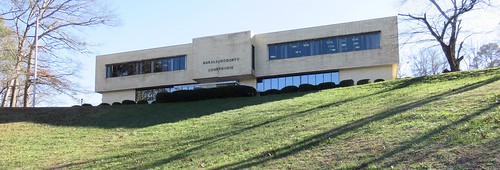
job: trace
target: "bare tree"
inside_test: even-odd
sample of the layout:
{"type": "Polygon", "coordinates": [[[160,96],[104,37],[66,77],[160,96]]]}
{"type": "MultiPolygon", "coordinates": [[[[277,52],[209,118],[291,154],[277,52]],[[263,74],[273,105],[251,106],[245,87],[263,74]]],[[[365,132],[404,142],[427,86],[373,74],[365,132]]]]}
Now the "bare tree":
{"type": "MultiPolygon", "coordinates": [[[[427,0],[429,7],[424,12],[416,11],[400,14],[399,15],[406,18],[407,21],[415,23],[410,34],[412,34],[410,39],[414,38],[421,39],[416,41],[419,42],[430,40],[418,35],[431,36],[434,42],[436,42],[443,52],[446,58],[451,71],[460,71],[460,62],[465,58],[461,53],[465,39],[470,35],[463,36],[461,39],[460,37],[464,30],[462,30],[462,16],[474,10],[490,4],[489,0],[427,0]]],[[[403,0],[403,4],[407,4],[409,0],[403,0]]],[[[423,3],[419,0],[415,3],[423,3]]]]}
{"type": "Polygon", "coordinates": [[[491,68],[500,66],[500,48],[498,44],[496,43],[490,43],[482,45],[474,58],[479,64],[477,65],[480,65],[480,68],[491,68]]]}
{"type": "Polygon", "coordinates": [[[9,28],[4,26],[3,20],[0,19],[0,83],[1,89],[0,94],[2,101],[0,106],[3,107],[6,105],[5,100],[6,102],[6,97],[10,95],[11,91],[9,84],[10,83],[8,80],[12,79],[16,71],[11,68],[14,68],[16,56],[15,58],[15,46],[16,44],[12,32],[9,28]]]}
{"type": "Polygon", "coordinates": [[[37,61],[39,68],[37,72],[38,76],[37,83],[42,91],[36,92],[66,94],[71,96],[79,90],[70,80],[75,77],[78,70],[78,64],[72,57],[75,52],[80,53],[89,53],[88,48],[89,44],[77,36],[77,33],[82,33],[87,28],[102,25],[115,25],[115,14],[103,5],[94,0],[7,0],[7,2],[0,3],[0,11],[1,17],[13,32],[15,37],[16,47],[14,65],[12,69],[14,73],[12,77],[7,80],[7,88],[11,91],[2,102],[6,103],[10,103],[10,106],[19,106],[17,96],[22,96],[22,106],[26,107],[29,103],[30,94],[33,92],[29,90],[33,84],[34,56],[35,47],[34,42],[35,37],[39,38],[39,57],[37,61]],[[36,36],[35,31],[38,27],[38,35],[36,36]]]}
{"type": "Polygon", "coordinates": [[[444,58],[444,56],[440,55],[438,51],[432,48],[422,48],[419,53],[419,55],[413,55],[410,57],[411,61],[411,69],[413,76],[419,77],[420,76],[425,76],[429,75],[438,74],[442,72],[446,67],[446,62],[444,58]]]}

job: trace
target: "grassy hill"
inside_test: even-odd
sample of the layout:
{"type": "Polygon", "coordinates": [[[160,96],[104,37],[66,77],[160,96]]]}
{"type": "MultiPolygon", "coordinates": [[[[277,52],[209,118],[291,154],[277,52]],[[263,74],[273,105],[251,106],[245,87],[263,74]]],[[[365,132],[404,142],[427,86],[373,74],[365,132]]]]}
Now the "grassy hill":
{"type": "Polygon", "coordinates": [[[428,168],[437,169],[500,169],[500,68],[487,70],[455,73],[326,90],[312,93],[302,93],[246,98],[212,100],[184,103],[124,106],[68,108],[13,108],[0,110],[0,169],[85,169],[89,168],[104,169],[147,169],[151,168],[170,169],[333,169],[385,168],[412,169],[428,168]]]}

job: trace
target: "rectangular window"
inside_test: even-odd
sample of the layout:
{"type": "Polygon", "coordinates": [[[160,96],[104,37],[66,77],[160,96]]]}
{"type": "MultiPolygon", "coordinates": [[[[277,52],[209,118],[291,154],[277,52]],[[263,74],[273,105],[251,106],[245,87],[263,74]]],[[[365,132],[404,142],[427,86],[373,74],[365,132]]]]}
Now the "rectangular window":
{"type": "Polygon", "coordinates": [[[364,34],[363,36],[362,34],[363,40],[363,45],[364,49],[369,50],[369,49],[373,49],[371,45],[371,41],[370,34],[364,34]]]}
{"type": "Polygon", "coordinates": [[[277,78],[278,80],[278,90],[281,89],[286,86],[286,78],[282,77],[281,78],[277,78]]]}
{"type": "Polygon", "coordinates": [[[299,44],[303,45],[302,46],[303,50],[303,56],[310,56],[312,55],[313,47],[313,41],[306,41],[299,44]]]}
{"type": "Polygon", "coordinates": [[[361,44],[362,40],[362,36],[360,35],[355,35],[351,37],[352,42],[353,46],[353,49],[354,51],[363,50],[361,44]]]}
{"type": "Polygon", "coordinates": [[[265,90],[263,91],[271,89],[271,80],[269,79],[264,79],[263,81],[263,85],[265,90]]]}
{"type": "Polygon", "coordinates": [[[157,60],[153,61],[153,72],[155,73],[164,71],[162,69],[163,63],[162,65],[162,60],[157,60]]]}
{"type": "Polygon", "coordinates": [[[316,82],[316,85],[324,82],[323,78],[323,74],[318,74],[314,75],[316,76],[315,80],[316,80],[315,84],[316,82]]]}
{"type": "Polygon", "coordinates": [[[180,70],[180,59],[182,58],[178,57],[175,57],[177,58],[173,58],[173,70],[180,70]]]}
{"type": "Polygon", "coordinates": [[[179,69],[182,70],[186,70],[186,56],[182,56],[181,58],[180,56],[180,60],[179,65],[180,63],[179,69]]]}
{"type": "Polygon", "coordinates": [[[338,43],[336,38],[329,38],[325,39],[322,39],[321,43],[323,47],[322,50],[323,54],[327,54],[336,53],[337,51],[337,45],[338,43]]]}
{"type": "Polygon", "coordinates": [[[380,48],[380,33],[376,32],[378,33],[372,33],[370,37],[371,39],[371,43],[372,49],[376,49],[380,48]]]}
{"type": "Polygon", "coordinates": [[[315,80],[316,76],[314,75],[308,75],[308,84],[315,85],[316,85],[316,78],[315,80]]]}
{"type": "Polygon", "coordinates": [[[301,76],[301,80],[300,84],[308,84],[308,76],[307,75],[303,75],[301,76]]]}
{"type": "Polygon", "coordinates": [[[331,73],[325,73],[324,72],[323,77],[324,82],[332,82],[332,78],[331,73]]]}
{"type": "Polygon", "coordinates": [[[291,53],[291,57],[293,58],[298,57],[302,57],[303,55],[304,45],[303,47],[304,43],[298,42],[296,43],[294,43],[290,44],[291,53]]]}
{"type": "Polygon", "coordinates": [[[286,78],[286,82],[285,86],[293,86],[293,77],[284,77],[286,78]]]}
{"type": "Polygon", "coordinates": [[[287,44],[281,44],[277,46],[277,59],[282,59],[289,58],[289,52],[288,50],[289,48],[287,44]]]}
{"type": "Polygon", "coordinates": [[[106,65],[106,78],[110,78],[112,75],[112,66],[110,65],[106,65]]]}
{"type": "Polygon", "coordinates": [[[346,40],[347,48],[346,47],[347,51],[355,51],[354,48],[353,36],[351,35],[347,36],[345,36],[346,40]]]}
{"type": "Polygon", "coordinates": [[[306,40],[295,42],[291,42],[272,45],[268,45],[269,55],[269,60],[278,59],[283,59],[299,57],[312,56],[326,54],[330,54],[334,53],[355,51],[362,50],[375,49],[380,48],[380,32],[373,33],[368,33],[349,35],[330,37],[313,40],[306,40]]]}
{"type": "Polygon", "coordinates": [[[297,87],[301,84],[300,77],[301,76],[293,76],[293,85],[297,87]]]}
{"type": "Polygon", "coordinates": [[[264,88],[262,80],[260,80],[260,83],[258,80],[257,85],[257,90],[260,91],[264,91],[264,88]]]}
{"type": "Polygon", "coordinates": [[[273,78],[272,80],[271,78],[271,88],[274,89],[278,89],[279,88],[278,83],[278,79],[277,78],[273,78]]]}
{"type": "Polygon", "coordinates": [[[347,49],[347,41],[345,36],[341,37],[339,37],[338,40],[338,52],[345,52],[349,51],[347,49]]]}
{"type": "Polygon", "coordinates": [[[269,58],[270,60],[277,59],[277,54],[276,45],[268,45],[269,54],[269,58]]]}
{"type": "Polygon", "coordinates": [[[311,51],[311,55],[321,55],[321,40],[314,40],[312,44],[311,51]]]}
{"type": "Polygon", "coordinates": [[[338,84],[339,81],[338,76],[338,72],[324,72],[326,73],[312,74],[307,74],[291,76],[286,76],[273,78],[259,79],[258,79],[256,84],[257,88],[257,90],[261,92],[264,91],[271,89],[275,89],[279,90],[283,88],[284,87],[293,85],[294,86],[298,87],[302,84],[309,84],[316,85],[325,82],[333,82],[337,84],[338,84]]]}
{"type": "Polygon", "coordinates": [[[151,73],[151,61],[142,61],[140,65],[141,67],[140,74],[144,74],[151,73]]]}
{"type": "Polygon", "coordinates": [[[337,83],[335,84],[339,84],[340,80],[339,79],[339,73],[338,72],[334,72],[330,75],[332,75],[332,82],[337,83]]]}
{"type": "Polygon", "coordinates": [[[253,71],[254,69],[255,71],[255,48],[252,44],[252,61],[251,62],[253,63],[251,63],[253,71]]]}

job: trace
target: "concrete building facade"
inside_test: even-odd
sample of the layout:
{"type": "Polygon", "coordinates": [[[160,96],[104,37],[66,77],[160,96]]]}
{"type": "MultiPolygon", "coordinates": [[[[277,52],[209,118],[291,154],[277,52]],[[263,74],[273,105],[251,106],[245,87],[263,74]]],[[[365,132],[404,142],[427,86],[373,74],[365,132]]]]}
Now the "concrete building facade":
{"type": "Polygon", "coordinates": [[[337,82],[347,79],[352,79],[356,81],[362,79],[380,79],[391,80],[396,78],[399,60],[397,22],[396,16],[376,19],[308,28],[261,34],[255,34],[250,31],[203,37],[193,39],[192,43],[180,45],[96,56],[96,82],[95,91],[103,95],[102,101],[108,103],[125,100],[153,100],[156,93],[163,91],[172,91],[182,89],[191,89],[208,84],[218,84],[237,83],[255,87],[259,91],[264,91],[270,89],[279,89],[289,85],[312,84],[318,84],[324,82],[337,82]]]}

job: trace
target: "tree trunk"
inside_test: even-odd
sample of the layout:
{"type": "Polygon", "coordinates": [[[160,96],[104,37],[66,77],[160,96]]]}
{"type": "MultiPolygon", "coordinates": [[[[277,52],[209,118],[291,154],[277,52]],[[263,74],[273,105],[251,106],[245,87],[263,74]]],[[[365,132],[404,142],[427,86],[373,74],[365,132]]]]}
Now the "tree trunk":
{"type": "MultiPolygon", "coordinates": [[[[32,59],[33,58],[29,57],[27,65],[28,70],[26,72],[26,78],[24,87],[23,100],[23,107],[27,107],[29,102],[28,103],[29,97],[29,89],[31,85],[31,78],[30,78],[32,74],[31,75],[32,65],[32,59]]],[[[32,55],[27,55],[30,56],[32,55]]]]}
{"type": "Polygon", "coordinates": [[[459,62],[455,56],[455,52],[454,51],[449,45],[445,45],[441,44],[442,49],[445,55],[447,60],[450,67],[450,72],[455,72],[460,71],[460,67],[459,62]]]}
{"type": "Polygon", "coordinates": [[[17,103],[17,79],[18,78],[14,79],[14,81],[11,88],[12,88],[11,90],[10,107],[15,107],[17,103]]]}

